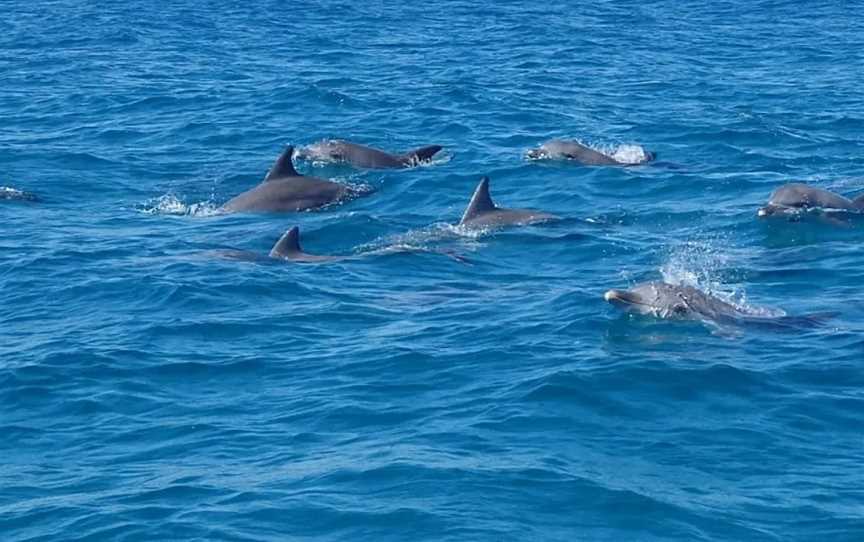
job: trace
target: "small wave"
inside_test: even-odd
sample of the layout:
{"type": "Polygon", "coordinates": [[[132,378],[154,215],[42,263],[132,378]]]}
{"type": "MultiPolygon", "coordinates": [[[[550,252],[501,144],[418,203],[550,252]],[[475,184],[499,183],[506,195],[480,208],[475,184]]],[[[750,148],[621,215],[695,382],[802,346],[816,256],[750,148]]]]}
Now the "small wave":
{"type": "Polygon", "coordinates": [[[460,248],[474,251],[478,245],[475,241],[489,231],[485,229],[476,229],[450,224],[439,223],[423,228],[409,231],[405,233],[382,237],[357,247],[358,253],[383,253],[409,251],[421,252],[436,251],[432,245],[448,241],[460,241],[460,248]]]}
{"type": "Polygon", "coordinates": [[[39,198],[35,194],[17,189],[12,187],[4,186],[0,186],[0,200],[30,201],[39,201],[39,198]]]}
{"type": "Polygon", "coordinates": [[[162,215],[185,216],[206,217],[221,214],[220,207],[211,200],[193,203],[187,203],[180,197],[172,193],[169,193],[146,201],[145,203],[138,207],[138,211],[150,215],[162,215]]]}

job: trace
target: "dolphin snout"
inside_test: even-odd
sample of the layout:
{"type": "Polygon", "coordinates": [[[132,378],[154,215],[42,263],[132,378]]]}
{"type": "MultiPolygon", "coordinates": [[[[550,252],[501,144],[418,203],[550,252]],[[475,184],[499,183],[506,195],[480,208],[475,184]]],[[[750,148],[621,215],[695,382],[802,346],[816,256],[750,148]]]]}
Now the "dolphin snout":
{"type": "Polygon", "coordinates": [[[529,149],[525,154],[526,157],[530,159],[541,159],[546,156],[546,152],[542,149],[529,149]]]}
{"type": "Polygon", "coordinates": [[[611,289],[604,293],[604,300],[610,303],[624,303],[628,302],[627,296],[627,292],[625,291],[615,289],[611,289]]]}

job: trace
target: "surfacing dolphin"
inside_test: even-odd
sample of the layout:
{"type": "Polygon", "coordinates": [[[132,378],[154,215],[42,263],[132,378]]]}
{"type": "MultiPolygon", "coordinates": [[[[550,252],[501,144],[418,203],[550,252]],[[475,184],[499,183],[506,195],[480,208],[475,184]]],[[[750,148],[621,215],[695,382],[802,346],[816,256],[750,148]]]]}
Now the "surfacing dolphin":
{"type": "Polygon", "coordinates": [[[801,183],[790,183],[781,186],[772,192],[766,205],[758,210],[757,215],[761,217],[793,213],[802,210],[817,208],[851,211],[859,211],[864,210],[864,195],[851,199],[820,188],[814,187],[801,183]]]}
{"type": "Polygon", "coordinates": [[[376,169],[412,167],[428,161],[444,147],[437,145],[426,146],[401,154],[393,154],[377,149],[343,140],[325,140],[298,150],[298,158],[339,162],[345,162],[355,167],[376,169]]]}
{"type": "Polygon", "coordinates": [[[301,247],[299,241],[299,227],[295,226],[284,233],[282,237],[278,240],[269,253],[269,257],[274,258],[291,261],[309,263],[319,263],[336,261],[344,258],[333,256],[315,255],[304,252],[301,247]]]}
{"type": "Polygon", "coordinates": [[[810,327],[818,325],[825,319],[834,315],[828,313],[802,317],[768,316],[751,313],[691,286],[683,285],[675,285],[659,281],[651,281],[639,284],[628,290],[612,289],[604,293],[604,299],[611,304],[629,313],[652,316],[665,319],[694,320],[717,325],[765,324],[783,327],[810,327]]]}
{"type": "Polygon", "coordinates": [[[617,165],[622,166],[637,165],[654,160],[655,154],[643,150],[643,159],[632,162],[626,162],[620,161],[608,155],[574,141],[556,140],[550,140],[539,147],[528,151],[525,156],[530,159],[564,159],[573,160],[585,165],[617,165]]]}
{"type": "Polygon", "coordinates": [[[478,185],[458,225],[460,226],[481,228],[486,227],[496,227],[510,225],[523,225],[558,219],[559,217],[545,212],[528,209],[510,209],[497,207],[492,200],[489,191],[489,178],[484,175],[478,185]]]}
{"type": "Polygon", "coordinates": [[[292,161],[294,146],[288,146],[273,165],[264,180],[260,184],[228,201],[223,207],[224,211],[235,212],[294,212],[320,208],[329,204],[342,201],[357,194],[356,190],[342,184],[327,180],[302,175],[295,170],[292,161]]]}
{"type": "Polygon", "coordinates": [[[219,250],[208,253],[225,259],[264,263],[275,260],[308,263],[321,263],[342,260],[349,257],[317,255],[307,253],[302,250],[299,240],[299,228],[295,226],[285,232],[274,245],[266,257],[259,253],[241,250],[219,250]]]}

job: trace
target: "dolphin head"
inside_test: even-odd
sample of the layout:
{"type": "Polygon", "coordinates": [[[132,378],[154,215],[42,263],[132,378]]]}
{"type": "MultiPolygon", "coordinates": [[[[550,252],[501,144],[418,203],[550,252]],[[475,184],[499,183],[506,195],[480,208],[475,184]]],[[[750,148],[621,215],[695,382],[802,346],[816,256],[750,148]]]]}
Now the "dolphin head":
{"type": "Polygon", "coordinates": [[[666,318],[686,318],[692,316],[692,308],[680,287],[660,282],[647,282],[636,286],[628,290],[611,289],[604,294],[604,299],[611,304],[631,313],[655,316],[666,318]]]}

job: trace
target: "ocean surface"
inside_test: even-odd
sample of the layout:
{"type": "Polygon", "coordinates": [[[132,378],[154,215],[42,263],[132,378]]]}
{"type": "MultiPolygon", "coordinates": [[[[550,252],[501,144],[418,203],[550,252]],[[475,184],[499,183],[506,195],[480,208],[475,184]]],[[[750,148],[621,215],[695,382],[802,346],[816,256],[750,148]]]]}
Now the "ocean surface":
{"type": "Polygon", "coordinates": [[[570,541],[575,540],[864,541],[864,219],[759,219],[755,212],[782,183],[799,181],[854,196],[864,189],[864,21],[861,3],[617,1],[575,2],[226,1],[112,2],[6,0],[0,4],[0,536],[3,541],[104,540],[570,541]],[[308,145],[327,138],[343,138],[395,151],[438,143],[446,148],[431,164],[404,170],[356,170],[344,165],[297,161],[300,171],[361,187],[369,194],[319,211],[276,215],[223,214],[218,206],[258,183],[287,144],[308,145]],[[831,313],[819,326],[723,326],[629,316],[604,302],[603,292],[647,280],[692,284],[767,318],[831,313]],[[454,228],[483,174],[501,206],[543,209],[564,220],[492,232],[454,228]],[[611,154],[657,152],[657,162],[636,167],[586,167],[573,163],[525,160],[525,151],[553,137],[575,139],[611,154]],[[296,224],[307,252],[353,257],[317,266],[263,259],[280,234],[296,224]],[[260,255],[259,260],[225,258],[228,250],[260,255]]]}

